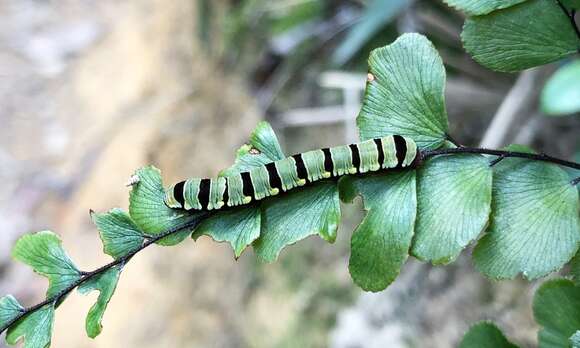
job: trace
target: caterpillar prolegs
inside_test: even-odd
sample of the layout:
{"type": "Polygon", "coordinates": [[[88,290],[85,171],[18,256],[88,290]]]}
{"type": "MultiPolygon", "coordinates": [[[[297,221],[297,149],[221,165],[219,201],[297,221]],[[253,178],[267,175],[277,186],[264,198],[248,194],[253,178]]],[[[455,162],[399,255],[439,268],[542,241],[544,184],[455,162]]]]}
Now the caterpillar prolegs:
{"type": "Polygon", "coordinates": [[[235,175],[213,179],[193,178],[173,184],[166,190],[165,203],[168,207],[189,210],[215,210],[226,206],[230,207],[248,204],[254,200],[258,200],[297,188],[316,181],[348,175],[378,171],[411,166],[417,158],[417,146],[412,139],[398,135],[392,135],[365,141],[359,143],[309,151],[265,164],[235,175]]]}

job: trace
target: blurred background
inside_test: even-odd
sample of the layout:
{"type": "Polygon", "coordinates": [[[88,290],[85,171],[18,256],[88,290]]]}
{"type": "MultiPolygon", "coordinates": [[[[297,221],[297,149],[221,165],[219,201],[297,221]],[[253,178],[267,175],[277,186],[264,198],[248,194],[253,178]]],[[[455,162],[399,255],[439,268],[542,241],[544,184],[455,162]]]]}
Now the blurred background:
{"type": "MultiPolygon", "coordinates": [[[[27,305],[43,299],[46,281],[9,257],[13,243],[22,233],[50,229],[62,236],[66,250],[82,269],[89,270],[108,262],[87,211],[128,206],[128,189],[123,185],[136,168],[151,163],[161,169],[166,183],[190,176],[212,176],[233,162],[235,150],[244,143],[255,124],[263,118],[271,122],[288,154],[357,140],[355,121],[366,77],[366,60],[371,49],[390,43],[403,32],[422,32],[433,41],[443,58],[448,74],[446,96],[452,134],[463,144],[498,147],[517,142],[570,160],[579,146],[579,117],[545,117],[538,106],[538,94],[556,64],[514,75],[494,73],[479,66],[463,51],[459,36],[464,18],[438,0],[100,0],[0,0],[0,294],[12,293],[27,305]]],[[[496,320],[509,337],[528,346],[534,345],[536,332],[531,313],[531,297],[535,286],[519,280],[492,283],[473,270],[468,250],[454,265],[435,267],[410,259],[398,280],[384,292],[364,293],[351,282],[347,267],[351,232],[362,216],[360,204],[343,207],[343,223],[335,246],[314,237],[284,250],[275,265],[258,264],[250,249],[236,262],[229,245],[216,243],[206,237],[170,248],[156,247],[143,252],[127,266],[104,318],[104,332],[93,341],[84,334],[84,317],[98,294],[82,297],[75,293],[57,310],[53,347],[452,347],[471,323],[484,318],[496,320]]]]}

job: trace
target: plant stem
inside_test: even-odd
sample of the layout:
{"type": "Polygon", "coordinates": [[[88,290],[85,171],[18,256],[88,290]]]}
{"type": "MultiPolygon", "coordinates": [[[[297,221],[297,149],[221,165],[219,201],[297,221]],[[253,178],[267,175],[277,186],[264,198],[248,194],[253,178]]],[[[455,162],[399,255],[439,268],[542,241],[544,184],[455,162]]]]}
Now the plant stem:
{"type": "MultiPolygon", "coordinates": [[[[140,247],[124,256],[117,259],[108,264],[89,272],[80,272],[81,277],[57,294],[37,304],[22,310],[14,319],[7,323],[4,327],[0,327],[0,334],[21,318],[41,308],[46,305],[56,305],[75,288],[92,278],[107,271],[113,267],[119,265],[122,267],[135,255],[144,249],[160,240],[185,229],[192,229],[210,214],[206,213],[191,221],[175,227],[155,236],[144,236],[145,241],[140,247]]],[[[420,161],[424,160],[428,158],[443,155],[468,153],[473,154],[483,154],[499,156],[489,164],[494,165],[505,158],[512,157],[521,158],[538,161],[548,162],[575,169],[580,171],[580,163],[571,162],[557,158],[544,154],[539,154],[502,150],[497,150],[482,148],[459,147],[457,148],[443,149],[422,151],[419,156],[420,161]]],[[[580,182],[580,177],[572,180],[570,184],[575,185],[580,182]]]]}
{"type": "MultiPolygon", "coordinates": [[[[575,20],[575,17],[576,11],[572,9],[569,13],[567,9],[560,0],[557,0],[557,2],[560,7],[565,14],[569,19],[574,30],[578,38],[580,39],[580,29],[577,24],[575,20]]],[[[580,52],[580,48],[578,48],[579,53],[580,52]]]]}
{"type": "Polygon", "coordinates": [[[497,150],[482,148],[459,147],[455,148],[423,151],[421,154],[421,159],[427,159],[427,158],[441,155],[466,153],[477,154],[484,154],[498,156],[503,159],[504,158],[512,157],[523,158],[538,161],[548,162],[575,169],[580,171],[580,163],[568,161],[557,158],[544,154],[539,154],[502,150],[497,150]]]}
{"type": "Polygon", "coordinates": [[[135,255],[149,246],[171,235],[186,229],[192,229],[200,223],[200,222],[209,215],[206,214],[186,223],[172,228],[162,233],[155,236],[149,236],[141,246],[128,254],[113,261],[101,267],[89,272],[81,272],[81,277],[57,294],[39,303],[24,309],[14,319],[7,323],[4,327],[0,327],[0,334],[21,318],[49,304],[54,305],[58,304],[64,297],[77,287],[92,278],[107,271],[113,267],[119,265],[122,267],[135,255]]]}

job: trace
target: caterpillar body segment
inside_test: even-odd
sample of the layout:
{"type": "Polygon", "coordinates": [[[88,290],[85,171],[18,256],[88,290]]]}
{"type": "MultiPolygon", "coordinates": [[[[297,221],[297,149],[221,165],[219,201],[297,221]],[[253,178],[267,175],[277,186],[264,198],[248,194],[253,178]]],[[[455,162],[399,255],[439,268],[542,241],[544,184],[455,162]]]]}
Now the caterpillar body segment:
{"type": "Polygon", "coordinates": [[[310,183],[330,178],[360,173],[373,172],[395,168],[403,168],[411,166],[417,158],[418,151],[415,143],[412,139],[397,135],[392,135],[353,144],[314,150],[292,156],[255,167],[248,171],[229,176],[212,179],[192,178],[172,185],[166,190],[165,203],[168,207],[189,210],[215,210],[225,207],[232,207],[242,205],[300,187],[310,183]]]}

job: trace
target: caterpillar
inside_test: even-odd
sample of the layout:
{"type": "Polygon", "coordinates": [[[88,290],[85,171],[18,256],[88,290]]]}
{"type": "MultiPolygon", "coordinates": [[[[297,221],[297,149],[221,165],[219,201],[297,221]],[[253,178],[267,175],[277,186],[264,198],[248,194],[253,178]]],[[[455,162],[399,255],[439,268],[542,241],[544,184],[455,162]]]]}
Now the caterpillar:
{"type": "Polygon", "coordinates": [[[225,207],[233,207],[247,204],[321,180],[349,175],[399,168],[409,167],[415,163],[418,157],[417,146],[412,139],[398,135],[390,135],[353,144],[320,149],[297,154],[283,159],[265,164],[235,175],[211,179],[203,178],[193,178],[171,185],[165,192],[165,204],[170,208],[190,210],[216,210],[225,207]]]}

